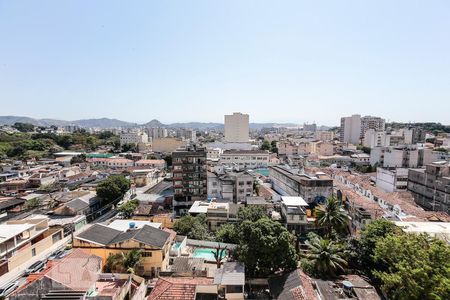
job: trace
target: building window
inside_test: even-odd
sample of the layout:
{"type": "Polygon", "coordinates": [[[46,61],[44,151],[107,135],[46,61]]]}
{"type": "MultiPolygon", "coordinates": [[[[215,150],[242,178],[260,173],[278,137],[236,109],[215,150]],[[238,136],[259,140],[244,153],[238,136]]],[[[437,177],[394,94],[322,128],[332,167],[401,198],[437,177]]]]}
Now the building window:
{"type": "Polygon", "coordinates": [[[152,252],[146,251],[142,253],[142,257],[152,257],[152,252]]]}

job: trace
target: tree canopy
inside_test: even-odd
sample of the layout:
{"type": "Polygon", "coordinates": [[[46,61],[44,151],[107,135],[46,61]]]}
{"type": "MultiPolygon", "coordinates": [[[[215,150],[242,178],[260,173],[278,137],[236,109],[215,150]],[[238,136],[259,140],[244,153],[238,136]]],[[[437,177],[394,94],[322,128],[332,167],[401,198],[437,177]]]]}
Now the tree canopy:
{"type": "Polygon", "coordinates": [[[118,212],[121,213],[124,219],[129,219],[133,216],[134,212],[139,205],[139,201],[137,200],[131,200],[124,203],[120,206],[117,209],[118,212]]]}
{"type": "Polygon", "coordinates": [[[121,175],[110,175],[106,180],[102,182],[98,185],[96,190],[97,192],[97,196],[103,199],[107,204],[121,197],[129,190],[130,186],[130,181],[121,175]]]}
{"type": "Polygon", "coordinates": [[[197,216],[186,215],[175,221],[174,229],[178,234],[187,236],[189,238],[199,240],[211,240],[211,235],[209,234],[208,227],[206,221],[206,217],[204,214],[200,214],[197,216]]]}
{"type": "Polygon", "coordinates": [[[374,274],[381,282],[381,289],[392,299],[450,299],[450,247],[444,241],[432,238],[426,235],[404,234],[397,235],[388,235],[377,242],[374,250],[373,259],[381,268],[374,270],[374,274]]]}
{"type": "Polygon", "coordinates": [[[238,259],[245,263],[247,272],[252,276],[267,276],[278,272],[289,271],[297,268],[297,255],[293,243],[294,237],[288,232],[286,228],[279,223],[266,218],[262,218],[254,222],[247,220],[242,223],[239,227],[238,237],[239,243],[236,252],[238,259]]]}

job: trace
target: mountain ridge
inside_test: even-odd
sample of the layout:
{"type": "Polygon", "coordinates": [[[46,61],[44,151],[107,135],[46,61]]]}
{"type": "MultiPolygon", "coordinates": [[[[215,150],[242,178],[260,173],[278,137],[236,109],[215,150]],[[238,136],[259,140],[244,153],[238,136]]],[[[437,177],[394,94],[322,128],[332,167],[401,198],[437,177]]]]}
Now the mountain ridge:
{"type": "MultiPolygon", "coordinates": [[[[146,123],[141,124],[124,121],[117,119],[104,117],[100,118],[82,119],[70,121],[47,118],[40,119],[23,116],[0,116],[0,125],[12,125],[17,122],[28,123],[38,126],[49,126],[53,125],[58,126],[66,126],[70,125],[79,126],[83,128],[90,127],[106,128],[123,127],[135,127],[139,126],[152,127],[177,128],[191,128],[203,130],[206,129],[220,129],[224,127],[224,123],[208,122],[180,122],[168,124],[162,124],[158,119],[153,119],[146,123]]],[[[272,127],[276,126],[281,127],[293,127],[298,126],[298,124],[290,123],[250,123],[249,125],[251,129],[260,129],[266,127],[272,127]]]]}

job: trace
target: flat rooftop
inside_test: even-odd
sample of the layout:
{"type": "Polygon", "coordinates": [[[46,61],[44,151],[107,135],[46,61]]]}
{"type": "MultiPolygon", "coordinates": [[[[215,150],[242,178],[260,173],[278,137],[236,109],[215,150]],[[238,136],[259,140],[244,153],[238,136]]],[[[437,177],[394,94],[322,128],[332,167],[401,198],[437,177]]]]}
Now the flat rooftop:
{"type": "Polygon", "coordinates": [[[14,237],[21,233],[34,227],[37,224],[26,223],[24,224],[4,224],[0,225],[0,243],[1,243],[14,237]]]}
{"type": "Polygon", "coordinates": [[[134,228],[137,229],[141,228],[146,225],[156,228],[160,229],[162,225],[161,223],[157,223],[153,222],[136,220],[128,219],[124,219],[126,220],[115,220],[107,226],[109,227],[123,232],[129,229],[130,227],[130,223],[134,223],[134,228]]]}
{"type": "Polygon", "coordinates": [[[283,203],[287,206],[308,206],[308,205],[304,199],[302,197],[298,196],[282,196],[281,199],[283,203]]]}

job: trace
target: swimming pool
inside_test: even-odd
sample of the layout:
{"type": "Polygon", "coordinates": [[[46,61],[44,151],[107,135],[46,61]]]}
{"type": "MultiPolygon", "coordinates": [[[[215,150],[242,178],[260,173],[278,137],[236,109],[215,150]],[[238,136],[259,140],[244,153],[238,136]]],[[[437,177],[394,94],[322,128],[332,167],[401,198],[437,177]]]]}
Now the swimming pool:
{"type": "Polygon", "coordinates": [[[254,171],[264,176],[268,177],[269,175],[269,169],[255,169],[254,171]]]}
{"type": "MultiPolygon", "coordinates": [[[[207,261],[215,261],[215,258],[213,252],[217,251],[215,250],[217,249],[207,248],[198,248],[194,250],[193,257],[199,258],[203,258],[207,261]]],[[[227,251],[225,250],[222,255],[222,259],[227,255],[227,251]]]]}

